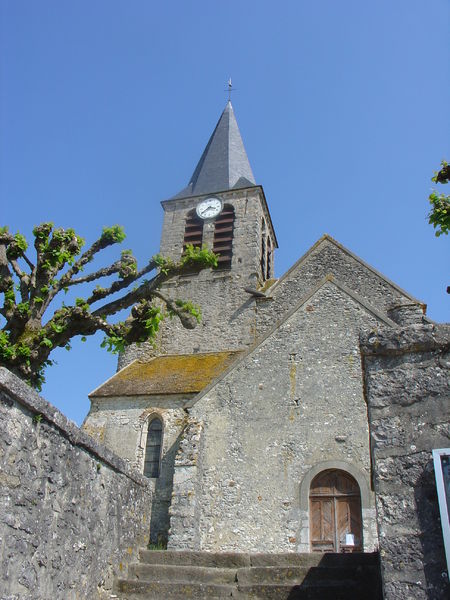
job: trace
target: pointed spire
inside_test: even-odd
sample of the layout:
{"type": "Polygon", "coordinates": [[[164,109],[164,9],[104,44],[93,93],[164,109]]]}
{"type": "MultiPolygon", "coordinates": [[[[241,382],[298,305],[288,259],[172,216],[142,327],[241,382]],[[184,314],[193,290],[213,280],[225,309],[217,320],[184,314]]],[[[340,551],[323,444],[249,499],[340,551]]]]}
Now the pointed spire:
{"type": "Polygon", "coordinates": [[[231,103],[229,100],[224,110],[195,169],[187,187],[173,197],[179,198],[211,193],[256,185],[239,130],[231,103]]]}

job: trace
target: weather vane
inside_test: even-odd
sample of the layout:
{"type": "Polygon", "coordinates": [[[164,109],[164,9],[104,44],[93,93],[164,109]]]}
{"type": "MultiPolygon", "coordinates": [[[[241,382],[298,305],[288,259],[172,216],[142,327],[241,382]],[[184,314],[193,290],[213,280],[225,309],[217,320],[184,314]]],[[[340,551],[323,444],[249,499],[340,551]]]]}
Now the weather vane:
{"type": "Polygon", "coordinates": [[[232,81],[231,76],[228,81],[228,86],[226,91],[228,91],[228,101],[231,102],[231,94],[233,91],[237,91],[233,88],[232,83],[232,81]]]}

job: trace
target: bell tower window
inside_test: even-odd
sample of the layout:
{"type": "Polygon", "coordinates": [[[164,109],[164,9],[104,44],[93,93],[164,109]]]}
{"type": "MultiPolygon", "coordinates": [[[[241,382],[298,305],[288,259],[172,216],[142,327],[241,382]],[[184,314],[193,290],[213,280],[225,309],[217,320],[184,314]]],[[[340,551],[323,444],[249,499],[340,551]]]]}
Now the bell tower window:
{"type": "Polygon", "coordinates": [[[268,237],[267,240],[267,262],[266,275],[266,279],[270,279],[272,276],[272,256],[273,250],[272,241],[270,237],[268,237]]]}
{"type": "Polygon", "coordinates": [[[267,231],[265,219],[261,219],[261,257],[260,259],[261,273],[263,281],[269,279],[272,275],[272,260],[273,246],[271,238],[267,231]]]}
{"type": "Polygon", "coordinates": [[[191,245],[195,247],[201,247],[203,239],[203,221],[199,219],[196,213],[195,208],[188,213],[186,220],[183,249],[183,253],[188,245],[191,245]]]}
{"type": "Polygon", "coordinates": [[[213,252],[219,255],[218,262],[218,269],[227,269],[231,268],[232,258],[232,251],[234,227],[235,216],[234,207],[230,205],[226,204],[218,217],[216,218],[215,223],[213,245],[213,252]]]}

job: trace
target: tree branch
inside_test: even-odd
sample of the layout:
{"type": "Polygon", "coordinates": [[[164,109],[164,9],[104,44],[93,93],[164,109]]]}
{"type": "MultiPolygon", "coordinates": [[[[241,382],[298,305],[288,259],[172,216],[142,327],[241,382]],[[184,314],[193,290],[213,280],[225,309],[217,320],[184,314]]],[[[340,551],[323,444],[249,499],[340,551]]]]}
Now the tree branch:
{"type": "Polygon", "coordinates": [[[11,260],[9,261],[16,275],[21,279],[25,276],[25,274],[20,268],[16,260],[11,260]]]}
{"type": "Polygon", "coordinates": [[[108,303],[99,308],[92,313],[94,315],[104,317],[114,314],[123,309],[128,308],[141,300],[151,298],[155,289],[159,287],[162,283],[172,276],[174,274],[165,274],[160,272],[155,277],[148,281],[143,282],[137,289],[133,290],[121,298],[108,303]]]}
{"type": "Polygon", "coordinates": [[[71,279],[66,282],[64,287],[68,287],[79,284],[91,282],[96,280],[113,274],[119,271],[121,262],[118,260],[111,266],[100,269],[93,273],[76,279],[71,279]]]}
{"type": "Polygon", "coordinates": [[[165,304],[169,310],[176,314],[180,320],[183,326],[187,329],[194,329],[197,325],[197,320],[195,316],[189,312],[185,310],[182,306],[178,306],[175,302],[163,295],[158,289],[153,292],[153,296],[158,298],[162,300],[165,304]]]}
{"type": "Polygon", "coordinates": [[[148,264],[134,275],[112,283],[109,288],[94,289],[91,295],[87,300],[87,304],[92,304],[121,290],[124,289],[136,281],[149,272],[153,271],[157,266],[155,261],[151,259],[148,264]]]}
{"type": "Polygon", "coordinates": [[[25,254],[24,253],[22,257],[28,265],[31,271],[33,271],[35,269],[35,265],[31,262],[25,254]]]}
{"type": "Polygon", "coordinates": [[[100,237],[93,243],[89,249],[84,252],[81,256],[60,280],[58,290],[70,285],[70,281],[87,263],[91,262],[96,254],[107,247],[119,243],[125,239],[125,235],[122,228],[116,225],[110,228],[104,228],[100,237]]]}
{"type": "Polygon", "coordinates": [[[11,285],[12,281],[12,277],[11,272],[9,268],[9,262],[6,255],[6,246],[4,243],[0,243],[0,292],[4,292],[8,290],[11,285]]]}

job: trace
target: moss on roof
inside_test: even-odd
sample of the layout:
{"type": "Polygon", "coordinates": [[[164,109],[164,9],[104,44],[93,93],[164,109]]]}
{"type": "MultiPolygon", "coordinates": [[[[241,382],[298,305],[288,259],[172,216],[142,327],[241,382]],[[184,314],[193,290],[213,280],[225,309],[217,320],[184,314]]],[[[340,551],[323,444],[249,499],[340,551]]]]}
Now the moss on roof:
{"type": "Polygon", "coordinates": [[[89,395],[91,397],[123,396],[138,395],[189,394],[198,393],[212,381],[226,370],[240,353],[235,351],[213,353],[174,355],[167,355],[156,357],[146,362],[134,361],[120,371],[89,395]]]}

